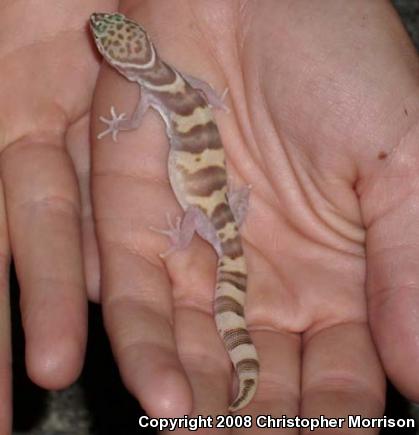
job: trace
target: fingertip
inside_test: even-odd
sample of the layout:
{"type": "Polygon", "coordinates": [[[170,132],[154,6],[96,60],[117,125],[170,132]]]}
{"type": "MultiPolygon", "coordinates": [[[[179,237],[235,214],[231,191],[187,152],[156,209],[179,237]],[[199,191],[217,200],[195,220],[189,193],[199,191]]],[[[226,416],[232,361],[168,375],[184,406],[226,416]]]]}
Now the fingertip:
{"type": "Polygon", "coordinates": [[[419,364],[419,337],[417,333],[419,329],[419,319],[417,314],[419,310],[419,301],[416,288],[401,289],[388,296],[382,295],[370,304],[371,326],[376,343],[386,374],[393,384],[405,397],[414,402],[419,403],[419,379],[417,375],[417,368],[419,364]]]}
{"type": "Polygon", "coordinates": [[[150,384],[149,392],[146,388],[143,394],[147,394],[146,404],[146,408],[150,416],[154,418],[170,418],[182,416],[189,414],[192,409],[192,393],[189,385],[185,378],[184,374],[175,369],[166,370],[155,378],[158,379],[158,389],[150,384]]]}
{"type": "Polygon", "coordinates": [[[406,398],[410,401],[415,403],[419,403],[419,379],[417,376],[417,367],[419,364],[419,356],[417,350],[413,349],[408,350],[405,346],[396,344],[392,346],[392,350],[387,353],[388,349],[380,352],[385,371],[387,376],[396,389],[406,398]]]}
{"type": "Polygon", "coordinates": [[[55,390],[67,387],[77,379],[81,372],[84,355],[84,342],[77,337],[65,337],[55,340],[51,340],[47,343],[43,343],[36,340],[29,341],[26,351],[26,363],[28,376],[34,383],[48,390],[55,390]]]}
{"type": "Polygon", "coordinates": [[[192,391],[184,372],[175,367],[167,367],[167,365],[161,365],[155,362],[155,366],[146,364],[138,367],[139,373],[133,376],[124,376],[124,382],[128,389],[139,401],[142,407],[151,418],[167,418],[183,416],[189,414],[192,408],[192,391]]]}
{"type": "Polygon", "coordinates": [[[65,388],[75,380],[80,374],[84,358],[87,336],[87,305],[84,287],[65,286],[63,283],[56,291],[56,286],[46,286],[22,291],[21,301],[22,323],[25,335],[25,356],[28,375],[33,382],[46,389],[58,389],[65,388]],[[44,292],[41,299],[39,292],[44,292]],[[33,290],[32,295],[29,290],[33,290]]]}

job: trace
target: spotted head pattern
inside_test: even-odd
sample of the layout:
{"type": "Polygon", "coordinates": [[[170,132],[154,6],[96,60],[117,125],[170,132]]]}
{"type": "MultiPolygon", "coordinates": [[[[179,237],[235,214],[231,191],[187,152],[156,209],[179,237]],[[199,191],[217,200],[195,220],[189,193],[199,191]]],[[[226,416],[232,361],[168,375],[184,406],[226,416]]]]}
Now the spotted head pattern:
{"type": "Polygon", "coordinates": [[[96,44],[100,52],[109,63],[130,79],[133,75],[134,71],[150,68],[154,65],[156,56],[155,50],[145,31],[140,25],[121,14],[93,13],[90,18],[90,26],[95,39],[96,44]]]}

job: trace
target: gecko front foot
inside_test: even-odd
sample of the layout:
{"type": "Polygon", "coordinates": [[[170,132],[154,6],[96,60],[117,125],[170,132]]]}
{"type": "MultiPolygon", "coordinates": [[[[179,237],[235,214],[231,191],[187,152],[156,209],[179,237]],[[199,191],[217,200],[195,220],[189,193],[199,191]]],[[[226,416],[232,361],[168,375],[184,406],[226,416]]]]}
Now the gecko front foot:
{"type": "Polygon", "coordinates": [[[211,101],[210,104],[214,108],[223,110],[224,112],[228,114],[230,113],[230,109],[229,108],[225,102],[228,92],[229,94],[229,89],[230,88],[226,87],[220,97],[214,101],[213,99],[211,104],[211,101]]]}
{"type": "Polygon", "coordinates": [[[100,139],[107,135],[108,133],[112,133],[112,138],[114,142],[117,142],[117,135],[120,130],[119,126],[122,121],[126,120],[126,116],[124,112],[118,115],[116,114],[114,106],[111,106],[110,112],[112,117],[112,119],[108,119],[101,116],[99,119],[103,122],[109,127],[98,135],[97,138],[100,139]]]}

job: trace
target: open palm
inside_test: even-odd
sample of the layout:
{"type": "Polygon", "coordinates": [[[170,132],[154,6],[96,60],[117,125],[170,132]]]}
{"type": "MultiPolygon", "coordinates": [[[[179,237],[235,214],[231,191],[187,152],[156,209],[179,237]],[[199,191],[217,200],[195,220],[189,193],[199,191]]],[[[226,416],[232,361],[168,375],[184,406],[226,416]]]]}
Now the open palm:
{"type": "MultiPolygon", "coordinates": [[[[261,382],[257,398],[244,412],[255,413],[346,416],[347,412],[380,415],[384,404],[384,369],[401,391],[413,400],[419,400],[415,369],[419,361],[417,340],[418,320],[417,188],[418,184],[418,60],[389,4],[356,0],[292,1],[156,0],[121,3],[121,10],[147,27],[163,58],[181,70],[209,81],[220,91],[228,85],[230,114],[217,113],[233,185],[253,185],[248,216],[241,230],[250,273],[246,316],[261,358],[261,382]]],[[[14,257],[21,288],[21,305],[26,337],[28,371],[33,380],[50,389],[66,385],[76,377],[81,366],[85,339],[85,281],[91,297],[98,299],[98,272],[88,199],[88,158],[90,102],[99,64],[86,27],[90,12],[116,9],[116,2],[1,1],[0,131],[1,169],[0,245],[2,277],[6,277],[11,251],[14,257]]],[[[93,143],[93,195],[100,248],[105,321],[125,383],[151,415],[211,414],[225,413],[231,394],[231,367],[215,329],[211,313],[215,273],[215,253],[197,237],[188,250],[171,255],[164,264],[156,254],[167,249],[167,240],[149,230],[150,226],[165,226],[164,214],[180,215],[166,176],[167,143],[160,119],[151,112],[138,132],[121,134],[117,145],[108,138],[93,143]]],[[[102,71],[95,100],[94,131],[102,131],[98,116],[107,116],[111,103],[120,111],[132,111],[137,98],[137,89],[108,68],[102,71]]],[[[10,358],[7,281],[3,278],[0,305],[0,433],[6,433],[10,424],[10,358]]]]}
{"type": "MultiPolygon", "coordinates": [[[[250,184],[252,188],[248,215],[241,231],[249,267],[249,279],[246,318],[261,359],[261,381],[255,400],[243,411],[253,413],[345,416],[350,414],[381,415],[385,394],[384,369],[404,394],[418,400],[419,390],[413,369],[419,361],[416,331],[419,322],[417,230],[418,150],[414,139],[418,137],[418,60],[394,12],[386,2],[343,1],[222,1],[150,1],[122,3],[120,10],[147,28],[162,58],[178,69],[210,82],[219,92],[228,85],[230,113],[216,113],[226,151],[232,185],[250,184]]],[[[232,395],[230,363],[218,337],[211,313],[215,274],[215,253],[197,236],[187,250],[174,253],[164,261],[157,256],[169,246],[165,238],[151,231],[149,226],[164,227],[167,211],[173,217],[181,214],[167,179],[167,141],[161,119],[151,111],[138,131],[120,134],[117,144],[108,136],[93,144],[93,199],[101,258],[103,307],[106,325],[123,378],[150,415],[224,414],[232,395]]],[[[138,98],[138,88],[107,67],[101,73],[96,94],[93,123],[96,134],[105,129],[98,116],[107,116],[112,104],[119,112],[132,112],[138,98]]]]}

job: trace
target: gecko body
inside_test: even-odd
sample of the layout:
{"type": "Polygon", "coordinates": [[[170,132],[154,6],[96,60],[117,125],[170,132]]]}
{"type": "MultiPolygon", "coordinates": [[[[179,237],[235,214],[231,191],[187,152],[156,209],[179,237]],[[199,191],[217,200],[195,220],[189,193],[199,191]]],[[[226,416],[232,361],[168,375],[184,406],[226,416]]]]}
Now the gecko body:
{"type": "Polygon", "coordinates": [[[247,268],[238,227],[242,220],[247,196],[247,190],[232,192],[228,190],[224,150],[219,132],[212,113],[212,107],[224,107],[222,103],[208,84],[195,78],[184,75],[162,61],[144,29],[135,22],[119,14],[106,14],[96,13],[91,16],[90,23],[97,47],[107,62],[129,80],[141,86],[141,99],[131,118],[127,119],[124,114],[117,115],[111,107],[112,120],[101,118],[109,127],[97,137],[111,134],[115,141],[119,131],[137,128],[146,110],[150,107],[156,110],[164,120],[170,144],[168,170],[171,186],[178,201],[184,211],[184,218],[174,224],[169,220],[169,229],[161,232],[171,237],[172,246],[166,255],[174,250],[187,247],[195,232],[212,245],[218,256],[214,309],[217,329],[233,364],[239,381],[238,394],[228,409],[235,411],[247,405],[251,400],[257,388],[259,368],[258,357],[248,332],[244,316],[244,308],[247,278],[247,268]]]}

